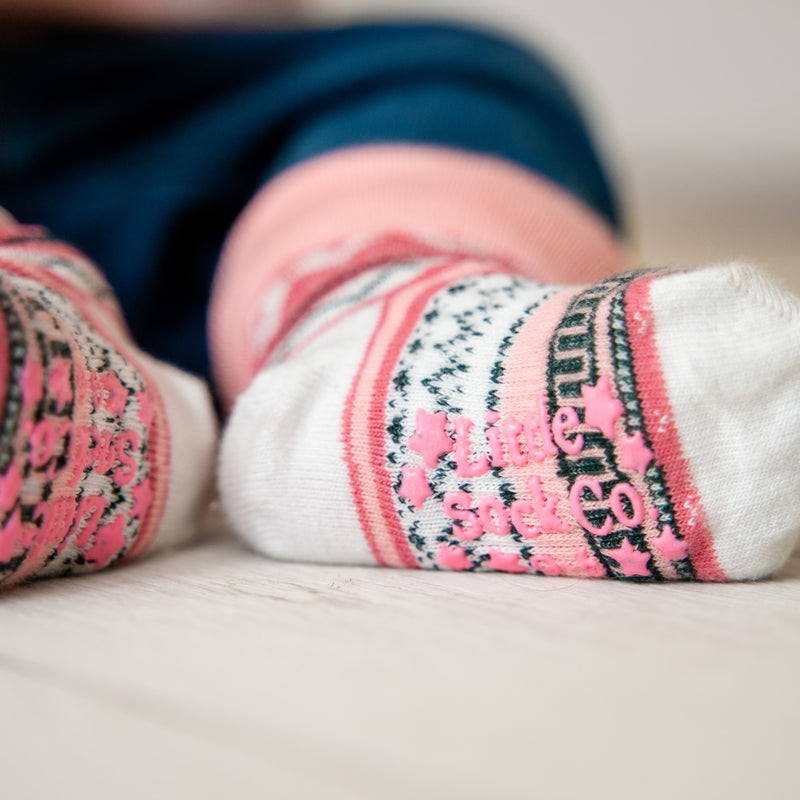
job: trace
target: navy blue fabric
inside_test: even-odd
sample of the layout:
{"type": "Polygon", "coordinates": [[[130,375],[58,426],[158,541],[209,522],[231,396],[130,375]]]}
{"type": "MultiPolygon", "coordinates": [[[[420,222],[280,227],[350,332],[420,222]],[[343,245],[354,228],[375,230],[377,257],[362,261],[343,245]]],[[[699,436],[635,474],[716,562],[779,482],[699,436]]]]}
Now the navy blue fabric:
{"type": "Polygon", "coordinates": [[[46,224],[55,235],[79,246],[102,266],[119,297],[136,339],[150,353],[201,375],[208,372],[205,313],[213,271],[224,236],[240,210],[263,182],[291,165],[336,148],[369,143],[406,142],[444,145],[502,157],[540,172],[585,201],[618,228],[617,204],[576,105],[559,77],[533,53],[492,34],[448,25],[403,24],[315,30],[160,34],[65,31],[0,47],[0,202],[22,221],[46,224]]]}

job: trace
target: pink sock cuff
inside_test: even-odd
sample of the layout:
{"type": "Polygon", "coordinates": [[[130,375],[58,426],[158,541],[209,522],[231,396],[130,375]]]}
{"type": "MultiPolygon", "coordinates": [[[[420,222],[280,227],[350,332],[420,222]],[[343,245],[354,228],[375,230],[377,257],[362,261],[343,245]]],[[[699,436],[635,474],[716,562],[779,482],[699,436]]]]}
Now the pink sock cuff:
{"type": "Polygon", "coordinates": [[[356,237],[363,239],[392,232],[443,240],[513,262],[521,273],[544,283],[564,284],[592,282],[629,268],[629,257],[624,247],[601,217],[561,188],[529,170],[497,158],[435,147],[404,145],[375,145],[332,152],[291,168],[262,189],[245,208],[227,240],[216,275],[209,315],[209,342],[217,389],[228,408],[258,370],[249,347],[250,330],[263,290],[284,267],[305,253],[356,237]]]}

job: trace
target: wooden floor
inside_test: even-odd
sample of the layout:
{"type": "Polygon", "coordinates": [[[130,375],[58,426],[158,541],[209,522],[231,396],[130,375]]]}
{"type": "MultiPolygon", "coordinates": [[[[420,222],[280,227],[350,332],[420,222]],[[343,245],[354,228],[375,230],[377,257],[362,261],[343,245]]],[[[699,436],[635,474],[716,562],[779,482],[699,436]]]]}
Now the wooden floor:
{"type": "MultiPolygon", "coordinates": [[[[197,545],[95,576],[27,585],[0,597],[0,798],[320,798],[621,798],[800,798],[796,761],[800,744],[800,553],[773,581],[728,585],[642,585],[527,576],[446,574],[275,563],[248,552],[217,526],[197,545]]],[[[797,181],[772,189],[740,183],[711,190],[698,171],[689,187],[677,183],[671,169],[633,174],[643,261],[690,263],[744,254],[769,266],[800,293],[797,181]]]]}
{"type": "Polygon", "coordinates": [[[530,576],[468,575],[274,563],[253,555],[225,536],[215,536],[196,546],[88,578],[59,580],[27,586],[3,597],[0,615],[0,707],[3,711],[2,756],[4,797],[142,798],[271,797],[348,798],[630,797],[797,798],[796,764],[800,643],[800,554],[776,579],[758,584],[645,586],[530,576]]]}

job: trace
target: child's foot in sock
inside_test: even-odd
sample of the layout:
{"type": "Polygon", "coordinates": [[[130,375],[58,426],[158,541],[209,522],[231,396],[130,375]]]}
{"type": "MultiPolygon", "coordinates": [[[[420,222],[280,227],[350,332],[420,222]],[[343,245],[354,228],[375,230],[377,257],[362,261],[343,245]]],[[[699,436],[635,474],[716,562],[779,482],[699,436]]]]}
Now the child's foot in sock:
{"type": "Polygon", "coordinates": [[[252,352],[264,356],[264,366],[235,405],[223,442],[220,477],[223,504],[239,533],[259,551],[278,558],[460,570],[482,570],[639,579],[742,579],[766,576],[781,566],[793,547],[800,524],[800,484],[797,392],[800,388],[800,306],[761,275],[744,265],[622,274],[590,286],[545,286],[508,272],[508,266],[389,237],[343,256],[322,253],[290,269],[268,288],[263,317],[256,325],[252,352]]]}
{"type": "Polygon", "coordinates": [[[111,291],[96,269],[78,251],[52,240],[39,228],[20,226],[8,215],[0,212],[0,396],[3,408],[0,435],[0,586],[6,587],[28,578],[80,573],[100,569],[154,547],[185,542],[194,532],[214,455],[215,423],[208,392],[200,381],[144,355],[133,345],[111,291]]]}

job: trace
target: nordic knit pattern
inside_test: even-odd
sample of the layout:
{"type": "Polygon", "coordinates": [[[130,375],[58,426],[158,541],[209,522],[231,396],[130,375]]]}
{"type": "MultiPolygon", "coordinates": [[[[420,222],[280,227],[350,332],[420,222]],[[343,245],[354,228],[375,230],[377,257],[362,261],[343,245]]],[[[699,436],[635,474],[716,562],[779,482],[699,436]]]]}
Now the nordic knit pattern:
{"type": "Polygon", "coordinates": [[[553,287],[534,282],[512,263],[407,236],[392,235],[311,254],[263,301],[261,352],[262,370],[236,405],[224,440],[220,476],[223,502],[238,531],[259,550],[275,557],[472,571],[486,570],[639,580],[722,580],[760,577],[777,569],[791,551],[799,524],[800,479],[790,465],[798,444],[791,432],[792,397],[800,380],[800,312],[796,303],[751,269],[737,265],[693,270],[628,272],[590,285],[553,287]],[[275,335],[272,325],[277,297],[296,300],[290,323],[275,335]],[[304,292],[315,272],[329,276],[323,291],[304,292]],[[756,438],[759,455],[740,445],[748,433],[756,438]]]}
{"type": "MultiPolygon", "coordinates": [[[[147,359],[131,343],[112,293],[93,265],[67,245],[51,240],[41,228],[21,227],[6,217],[0,220],[0,401],[2,408],[0,454],[0,585],[11,585],[26,578],[73,574],[96,570],[147,550],[170,517],[171,538],[186,538],[191,519],[176,520],[176,506],[194,506],[208,468],[192,468],[200,485],[178,500],[171,489],[172,456],[169,411],[155,378],[190,383],[198,407],[209,406],[206,394],[197,383],[147,359]]],[[[198,443],[213,439],[213,421],[201,410],[207,421],[196,429],[198,443]]]]}

